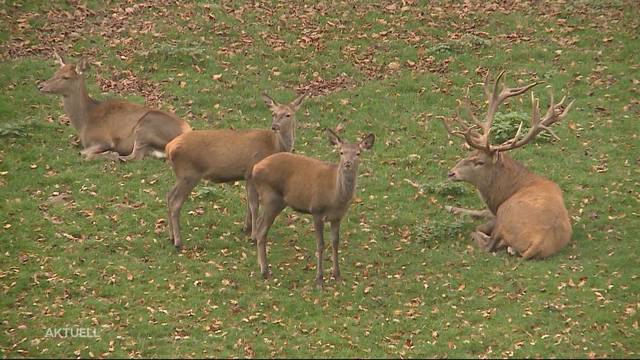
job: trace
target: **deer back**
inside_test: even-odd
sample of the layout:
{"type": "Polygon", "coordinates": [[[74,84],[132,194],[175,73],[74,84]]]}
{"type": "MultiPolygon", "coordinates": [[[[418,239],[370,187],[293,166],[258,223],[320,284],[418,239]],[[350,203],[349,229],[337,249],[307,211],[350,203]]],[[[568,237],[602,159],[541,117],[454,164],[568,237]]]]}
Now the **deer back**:
{"type": "Polygon", "coordinates": [[[292,209],[305,213],[314,213],[331,207],[334,203],[337,185],[336,181],[338,168],[338,164],[333,164],[300,155],[288,153],[277,153],[266,158],[255,165],[253,169],[251,178],[258,188],[260,193],[273,193],[282,198],[292,209]]]}
{"type": "Polygon", "coordinates": [[[170,162],[177,176],[185,176],[202,177],[217,182],[224,182],[244,179],[255,163],[271,154],[282,151],[279,145],[274,132],[269,130],[256,129],[239,131],[233,130],[201,130],[184,133],[167,144],[165,151],[170,162]]]}
{"type": "Polygon", "coordinates": [[[107,136],[113,138],[124,139],[131,136],[138,122],[150,109],[140,105],[119,101],[105,101],[91,108],[86,119],[84,128],[79,129],[80,137],[88,141],[93,138],[107,136]]]}

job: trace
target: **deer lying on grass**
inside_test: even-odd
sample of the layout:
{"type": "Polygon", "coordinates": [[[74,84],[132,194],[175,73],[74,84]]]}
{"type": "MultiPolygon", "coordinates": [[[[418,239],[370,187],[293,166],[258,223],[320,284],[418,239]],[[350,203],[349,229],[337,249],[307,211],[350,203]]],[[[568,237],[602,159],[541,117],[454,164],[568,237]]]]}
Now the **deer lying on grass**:
{"type": "Polygon", "coordinates": [[[505,248],[509,248],[521,255],[523,259],[544,258],[552,255],[561,249],[569,242],[572,232],[570,221],[559,186],[550,180],[529,171],[522,165],[508,156],[505,152],[523,146],[532,140],[540,131],[547,131],[557,139],[557,137],[549,127],[566,116],[573,103],[568,104],[563,111],[564,97],[558,105],[554,103],[552,93],[549,108],[544,117],[540,118],[538,100],[532,96],[532,110],[531,127],[527,134],[521,137],[522,123],[514,138],[496,146],[491,144],[489,137],[495,112],[501,103],[509,97],[520,95],[539,83],[536,82],[522,87],[497,89],[504,72],[501,72],[492,87],[489,83],[489,74],[485,77],[484,90],[488,100],[488,108],[484,121],[477,120],[466,101],[465,105],[471,117],[472,124],[456,118],[461,130],[453,130],[445,119],[444,124],[449,134],[463,138],[469,146],[475,149],[468,157],[458,162],[448,175],[449,180],[469,182],[477,188],[489,211],[477,211],[450,207],[446,208],[453,213],[466,213],[476,217],[488,218],[488,222],[477,227],[471,236],[481,249],[488,251],[494,251],[505,248]]]}
{"type": "MultiPolygon", "coordinates": [[[[255,163],[272,154],[292,151],[294,143],[296,122],[294,116],[307,94],[302,94],[288,104],[279,104],[263,92],[263,99],[272,112],[272,121],[270,129],[234,130],[207,130],[193,131],[180,135],[166,145],[165,151],[169,162],[177,178],[177,182],[168,195],[169,226],[170,238],[178,251],[181,246],[180,223],[180,211],[185,200],[197,183],[203,178],[218,183],[231,182],[246,179],[255,163]]],[[[251,214],[247,203],[244,231],[250,233],[252,224],[251,214]]]]}
{"type": "Polygon", "coordinates": [[[111,100],[103,102],[99,102],[89,97],[85,86],[83,74],[88,69],[88,63],[84,58],[76,64],[66,63],[62,57],[55,53],[60,67],[51,79],[39,84],[39,90],[44,93],[62,95],[65,111],[78,134],[83,149],[80,153],[87,159],[100,158],[125,160],[136,159],[141,159],[148,154],[158,157],[164,157],[164,149],[166,144],[180,134],[191,130],[188,124],[173,114],[122,101],[111,100]]]}
{"type": "Polygon", "coordinates": [[[332,274],[336,281],[341,281],[338,260],[338,248],[340,223],[348,209],[356,188],[356,179],[360,153],[371,148],[376,137],[372,134],[368,135],[358,143],[344,143],[332,130],[327,130],[330,143],[340,150],[340,164],[332,164],[299,155],[287,153],[279,153],[266,158],[255,165],[248,181],[249,203],[254,223],[252,229],[252,238],[257,244],[258,259],[262,275],[266,279],[269,275],[266,254],[266,236],[277,215],[287,206],[299,212],[313,215],[316,238],[317,254],[316,285],[321,288],[323,283],[322,258],[324,246],[323,233],[325,221],[331,222],[332,255],[333,269],[332,274]],[[263,210],[258,219],[258,210],[261,203],[263,210]]]}

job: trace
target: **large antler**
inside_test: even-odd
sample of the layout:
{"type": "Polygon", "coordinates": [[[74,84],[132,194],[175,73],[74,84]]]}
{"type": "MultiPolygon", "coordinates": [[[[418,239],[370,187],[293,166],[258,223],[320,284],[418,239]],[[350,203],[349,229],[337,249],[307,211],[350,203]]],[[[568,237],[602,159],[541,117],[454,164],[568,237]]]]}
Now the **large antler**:
{"type": "Polygon", "coordinates": [[[541,82],[535,82],[525,86],[513,88],[506,88],[503,84],[499,92],[499,84],[504,74],[503,70],[498,76],[492,86],[490,83],[490,75],[488,71],[483,82],[484,91],[488,101],[488,106],[484,121],[481,121],[474,115],[467,98],[463,103],[464,108],[471,118],[472,124],[462,120],[459,111],[456,120],[462,129],[462,131],[452,129],[446,120],[443,121],[446,129],[452,135],[464,138],[468,145],[474,148],[488,152],[492,152],[497,149],[490,145],[489,139],[491,128],[496,110],[507,98],[519,95],[527,91],[541,82]],[[478,128],[480,132],[476,131],[478,128]]]}
{"type": "Polygon", "coordinates": [[[559,104],[554,104],[553,93],[550,91],[550,105],[544,117],[540,120],[539,107],[539,100],[534,97],[533,93],[531,94],[532,100],[532,109],[531,126],[527,134],[522,138],[518,140],[522,127],[522,123],[521,123],[515,136],[511,139],[498,146],[492,147],[493,150],[500,151],[506,151],[520,147],[530,142],[539,132],[546,131],[552,135],[555,139],[559,140],[559,138],[550,128],[551,125],[564,118],[572,106],[574,102],[569,103],[563,110],[563,105],[566,97],[563,97],[559,104]]]}

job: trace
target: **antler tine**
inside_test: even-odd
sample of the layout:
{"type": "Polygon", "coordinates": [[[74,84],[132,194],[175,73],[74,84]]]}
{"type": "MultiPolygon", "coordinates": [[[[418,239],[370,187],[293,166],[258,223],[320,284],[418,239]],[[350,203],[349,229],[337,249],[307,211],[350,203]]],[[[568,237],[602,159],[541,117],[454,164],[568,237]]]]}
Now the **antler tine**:
{"type": "MultiPolygon", "coordinates": [[[[496,81],[493,92],[489,95],[489,104],[487,114],[485,121],[489,125],[488,128],[490,128],[493,120],[493,116],[494,116],[497,109],[507,98],[520,95],[524,93],[532,88],[537,85],[541,84],[542,82],[537,81],[527,85],[519,87],[511,88],[506,88],[504,85],[498,95],[498,84],[504,73],[504,71],[502,71],[496,81]]],[[[486,83],[485,85],[485,93],[486,91],[486,83]]]]}
{"type": "Polygon", "coordinates": [[[455,131],[450,134],[464,138],[468,145],[474,148],[488,151],[487,144],[484,135],[475,132],[476,129],[484,130],[484,123],[478,120],[478,119],[474,114],[469,101],[468,97],[465,97],[463,101],[458,100],[459,107],[457,113],[456,121],[464,131],[455,131]],[[461,113],[460,108],[463,108],[468,114],[471,119],[472,124],[464,121],[461,113]]]}
{"type": "Polygon", "coordinates": [[[496,79],[493,85],[493,89],[491,91],[490,86],[490,73],[488,70],[487,72],[484,79],[484,83],[483,85],[484,91],[486,95],[489,100],[496,94],[497,94],[498,85],[505,73],[503,69],[499,74],[496,78],[496,79]]]}
{"type": "Polygon", "coordinates": [[[566,98],[564,96],[558,104],[554,104],[553,98],[553,94],[554,93],[550,92],[550,106],[542,122],[546,126],[550,125],[560,120],[565,117],[569,110],[573,106],[574,101],[571,102],[562,112],[558,114],[558,111],[562,108],[566,98]]]}
{"type": "Polygon", "coordinates": [[[509,93],[503,84],[502,91],[498,92],[499,85],[505,73],[503,69],[496,78],[492,88],[490,84],[490,75],[488,71],[484,80],[483,88],[488,101],[488,105],[487,112],[485,116],[484,122],[480,123],[480,126],[482,130],[482,135],[481,139],[483,144],[483,150],[489,152],[491,151],[491,147],[489,139],[492,125],[495,113],[498,107],[508,96],[504,95],[509,93]]]}
{"type": "Polygon", "coordinates": [[[457,117],[456,120],[460,125],[463,129],[465,131],[460,131],[454,130],[444,116],[440,116],[442,117],[439,117],[442,121],[445,128],[450,135],[465,139],[465,133],[470,132],[473,128],[469,126],[459,119],[457,117]]]}
{"type": "Polygon", "coordinates": [[[564,103],[566,99],[565,95],[558,104],[554,104],[553,96],[553,92],[550,91],[550,105],[548,110],[544,118],[540,122],[540,128],[541,128],[551,134],[556,140],[561,140],[549,127],[553,124],[563,119],[566,115],[572,106],[575,100],[570,103],[561,113],[557,113],[562,108],[564,103]]]}
{"type": "Polygon", "coordinates": [[[550,128],[551,125],[565,117],[574,102],[573,100],[564,110],[561,114],[557,114],[557,110],[561,108],[566,98],[565,96],[558,104],[554,103],[553,95],[550,91],[550,105],[543,119],[540,119],[539,110],[539,100],[534,97],[532,92],[532,110],[531,127],[528,132],[523,138],[519,140],[521,124],[514,138],[500,145],[501,146],[492,147],[492,150],[499,151],[504,151],[514,149],[523,146],[532,140],[539,132],[546,131],[557,140],[561,140],[550,128]]]}
{"type": "Polygon", "coordinates": [[[440,116],[442,117],[439,117],[442,121],[445,128],[450,135],[462,138],[464,138],[464,136],[461,132],[457,131],[455,131],[450,127],[449,123],[444,116],[440,116]]]}
{"type": "Polygon", "coordinates": [[[467,113],[468,114],[475,125],[481,128],[483,127],[483,123],[480,121],[478,119],[473,112],[468,98],[466,98],[461,102],[462,106],[467,113]]]}
{"type": "Polygon", "coordinates": [[[462,120],[459,118],[459,114],[458,117],[455,118],[456,121],[464,131],[467,131],[471,126],[467,124],[462,120]]]}
{"type": "MultiPolygon", "coordinates": [[[[564,118],[567,114],[570,109],[573,105],[575,101],[576,100],[572,100],[564,109],[563,112],[559,115],[558,116],[560,120],[564,118]]],[[[563,101],[561,101],[561,105],[564,101],[564,97],[563,96],[563,101]]]]}
{"type": "Polygon", "coordinates": [[[490,151],[490,149],[488,149],[487,144],[484,140],[484,136],[476,135],[475,139],[473,136],[474,136],[471,131],[478,126],[475,125],[471,127],[465,132],[464,131],[464,136],[466,143],[470,146],[479,150],[486,151],[490,151]]]}
{"type": "Polygon", "coordinates": [[[466,143],[470,146],[474,148],[484,150],[485,148],[483,144],[479,143],[477,139],[480,136],[472,132],[479,126],[475,125],[470,126],[466,124],[458,118],[455,119],[461,126],[465,131],[461,131],[453,130],[448,122],[445,117],[440,117],[447,131],[450,135],[465,139],[466,143]]]}

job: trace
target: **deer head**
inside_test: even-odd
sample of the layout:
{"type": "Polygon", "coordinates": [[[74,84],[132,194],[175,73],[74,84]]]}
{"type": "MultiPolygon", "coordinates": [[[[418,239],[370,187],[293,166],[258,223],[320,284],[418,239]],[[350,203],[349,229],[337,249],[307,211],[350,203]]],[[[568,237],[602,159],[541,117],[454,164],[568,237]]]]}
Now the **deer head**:
{"type": "Polygon", "coordinates": [[[268,106],[272,113],[272,120],[271,129],[276,132],[295,127],[295,112],[299,109],[302,102],[307,95],[306,93],[299,95],[298,97],[288,104],[279,104],[265,93],[267,92],[263,92],[262,97],[266,105],[268,106]]]}
{"type": "Polygon", "coordinates": [[[480,121],[473,113],[467,100],[463,102],[471,121],[465,121],[460,118],[460,112],[456,118],[461,130],[454,130],[446,119],[442,119],[449,134],[463,138],[470,147],[476,149],[469,156],[458,162],[448,175],[449,179],[455,181],[467,181],[477,186],[492,180],[497,168],[502,166],[503,152],[521,147],[528,143],[538,134],[543,131],[549,132],[554,138],[559,139],[550,128],[550,126],[565,117],[572,105],[573,101],[564,107],[565,97],[557,105],[550,94],[550,105],[544,117],[540,118],[539,107],[539,101],[532,95],[532,107],[531,126],[527,134],[521,136],[522,122],[520,125],[515,136],[499,145],[491,145],[490,140],[490,133],[495,113],[497,109],[507,98],[519,95],[539,84],[539,82],[516,88],[506,88],[503,84],[499,90],[499,84],[505,72],[501,72],[493,84],[490,83],[490,76],[487,72],[483,85],[485,94],[488,100],[488,107],[484,120],[480,121]]]}
{"type": "Polygon", "coordinates": [[[88,68],[88,64],[87,60],[83,58],[76,64],[66,63],[64,59],[55,51],[55,55],[60,67],[50,79],[39,84],[38,87],[42,93],[57,94],[65,96],[69,95],[83,86],[83,74],[88,68]]]}
{"type": "Polygon", "coordinates": [[[340,155],[340,167],[346,171],[352,172],[356,173],[359,163],[359,159],[362,150],[368,150],[373,146],[375,139],[375,135],[371,133],[369,134],[359,142],[355,143],[351,143],[343,142],[337,134],[330,129],[326,129],[327,134],[330,144],[338,148],[340,155]]]}

